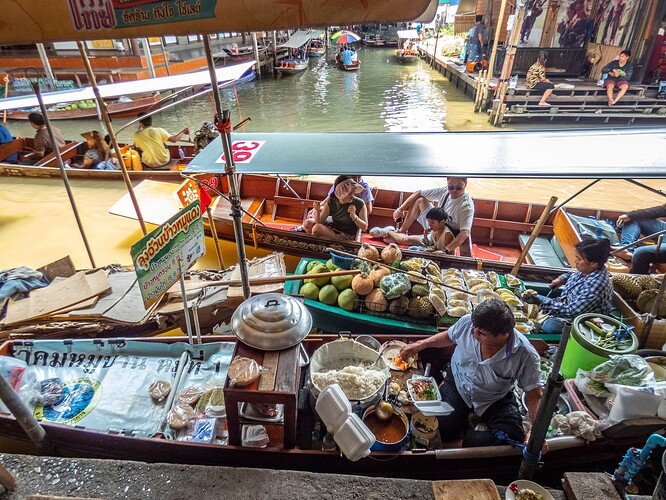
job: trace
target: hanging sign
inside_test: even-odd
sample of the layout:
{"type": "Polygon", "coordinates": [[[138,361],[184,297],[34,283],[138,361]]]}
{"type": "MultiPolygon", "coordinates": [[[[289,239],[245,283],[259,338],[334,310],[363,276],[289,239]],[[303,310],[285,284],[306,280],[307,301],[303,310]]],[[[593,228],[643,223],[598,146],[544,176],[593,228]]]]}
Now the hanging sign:
{"type": "Polygon", "coordinates": [[[145,307],[149,307],[157,301],[165,291],[180,279],[180,272],[188,269],[205,253],[204,234],[200,202],[196,200],[166,222],[134,244],[130,251],[145,307]]]}

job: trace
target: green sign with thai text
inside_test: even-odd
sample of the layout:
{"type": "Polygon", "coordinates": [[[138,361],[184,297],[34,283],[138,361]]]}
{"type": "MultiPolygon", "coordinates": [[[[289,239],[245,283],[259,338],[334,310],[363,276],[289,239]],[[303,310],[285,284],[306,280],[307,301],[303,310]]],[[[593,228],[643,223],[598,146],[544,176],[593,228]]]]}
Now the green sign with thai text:
{"type": "Polygon", "coordinates": [[[204,233],[200,202],[197,200],[191,204],[133,245],[130,252],[138,279],[145,308],[151,307],[180,277],[180,273],[190,268],[205,252],[204,233]]]}

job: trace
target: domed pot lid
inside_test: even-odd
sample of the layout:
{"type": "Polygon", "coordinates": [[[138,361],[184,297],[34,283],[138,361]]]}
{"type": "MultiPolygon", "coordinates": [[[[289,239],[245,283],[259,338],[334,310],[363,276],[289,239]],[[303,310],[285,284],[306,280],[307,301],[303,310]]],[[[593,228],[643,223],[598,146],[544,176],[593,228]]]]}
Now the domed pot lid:
{"type": "Polygon", "coordinates": [[[302,301],[284,294],[271,293],[257,295],[245,300],[234,313],[231,320],[231,328],[235,335],[244,343],[255,348],[269,351],[286,349],[300,343],[310,331],[312,326],[312,318],[302,301]]]}

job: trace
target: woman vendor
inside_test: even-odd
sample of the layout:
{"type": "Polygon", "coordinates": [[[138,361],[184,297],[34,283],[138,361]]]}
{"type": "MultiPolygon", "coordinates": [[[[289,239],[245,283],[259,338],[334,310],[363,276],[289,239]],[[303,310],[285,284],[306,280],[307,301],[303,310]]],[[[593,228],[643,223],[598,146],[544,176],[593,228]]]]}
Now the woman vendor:
{"type": "Polygon", "coordinates": [[[563,274],[551,282],[549,286],[554,289],[563,285],[561,295],[556,298],[545,297],[537,294],[524,293],[523,298],[525,302],[539,305],[542,312],[551,316],[543,322],[541,329],[543,333],[561,333],[565,321],[572,320],[580,314],[591,313],[608,314],[612,307],[612,286],[606,264],[611,250],[610,241],[605,238],[583,240],[575,246],[576,252],[574,264],[576,270],[563,274]]]}
{"type": "Polygon", "coordinates": [[[363,200],[355,195],[363,191],[363,187],[348,176],[338,176],[334,183],[334,190],[328,199],[321,202],[316,201],[313,205],[315,217],[306,219],[303,224],[304,229],[310,234],[338,239],[354,240],[359,229],[366,232],[368,225],[368,214],[366,205],[363,200]],[[330,214],[332,220],[330,224],[324,223],[330,214]]]}

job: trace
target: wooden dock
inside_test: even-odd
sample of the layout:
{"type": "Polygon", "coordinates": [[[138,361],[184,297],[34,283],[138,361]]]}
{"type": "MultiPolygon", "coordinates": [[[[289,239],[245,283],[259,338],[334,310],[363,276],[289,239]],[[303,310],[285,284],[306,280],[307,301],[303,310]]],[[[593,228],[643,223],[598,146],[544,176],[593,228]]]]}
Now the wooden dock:
{"type": "MultiPolygon", "coordinates": [[[[531,121],[535,122],[571,120],[576,122],[597,123],[631,124],[639,121],[646,124],[661,123],[666,119],[666,99],[656,99],[657,87],[652,86],[632,84],[619,103],[609,107],[605,89],[596,85],[596,81],[588,79],[576,79],[558,78],[547,72],[547,76],[557,86],[549,99],[550,107],[539,106],[540,95],[526,89],[523,77],[515,89],[509,90],[506,97],[506,111],[503,116],[502,124],[531,121]],[[560,88],[560,84],[569,88],[560,88]]],[[[439,57],[433,60],[432,46],[420,48],[422,57],[430,63],[434,69],[446,76],[453,85],[474,100],[479,74],[467,72],[465,67],[455,59],[439,57]]],[[[491,90],[495,87],[497,79],[491,80],[491,90]]]]}

